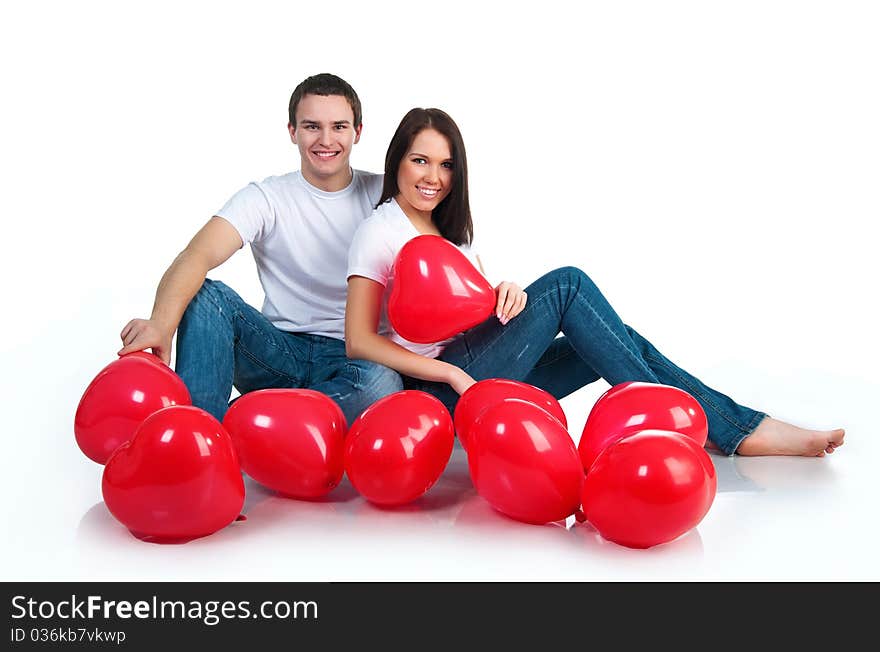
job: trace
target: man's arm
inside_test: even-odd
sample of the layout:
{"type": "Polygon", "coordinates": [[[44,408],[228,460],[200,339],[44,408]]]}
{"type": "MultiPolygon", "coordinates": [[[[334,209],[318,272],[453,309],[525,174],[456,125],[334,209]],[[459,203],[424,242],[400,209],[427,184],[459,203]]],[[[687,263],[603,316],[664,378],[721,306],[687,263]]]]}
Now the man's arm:
{"type": "Polygon", "coordinates": [[[120,335],[124,346],[117,354],[121,355],[149,348],[166,363],[170,364],[172,338],[187,306],[203,284],[208,272],[229,259],[244,244],[238,232],[226,219],[214,215],[198,232],[165,272],[159,284],[150,319],[132,319],[123,329],[120,335]]]}

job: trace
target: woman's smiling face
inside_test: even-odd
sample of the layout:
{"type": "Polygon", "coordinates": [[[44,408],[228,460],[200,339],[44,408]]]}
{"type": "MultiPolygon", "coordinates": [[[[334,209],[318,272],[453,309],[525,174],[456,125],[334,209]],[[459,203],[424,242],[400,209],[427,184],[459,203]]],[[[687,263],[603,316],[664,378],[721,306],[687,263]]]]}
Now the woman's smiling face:
{"type": "Polygon", "coordinates": [[[430,213],[442,202],[450,192],[453,178],[453,163],[450,144],[445,136],[430,127],[417,134],[400,164],[397,176],[398,194],[396,198],[405,213],[409,207],[423,217],[430,217],[430,213]]]}

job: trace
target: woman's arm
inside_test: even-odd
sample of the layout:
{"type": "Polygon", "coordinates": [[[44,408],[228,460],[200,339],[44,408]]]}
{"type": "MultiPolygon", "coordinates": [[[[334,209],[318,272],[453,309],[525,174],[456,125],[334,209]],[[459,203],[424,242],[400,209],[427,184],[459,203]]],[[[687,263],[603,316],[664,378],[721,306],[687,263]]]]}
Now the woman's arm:
{"type": "Polygon", "coordinates": [[[460,395],[476,382],[460,368],[440,360],[429,358],[410,351],[378,333],[378,326],[381,302],[385,288],[379,283],[361,276],[351,276],[348,281],[348,292],[345,322],[345,335],[346,353],[349,358],[369,360],[384,365],[405,375],[424,380],[447,383],[460,395]]]}

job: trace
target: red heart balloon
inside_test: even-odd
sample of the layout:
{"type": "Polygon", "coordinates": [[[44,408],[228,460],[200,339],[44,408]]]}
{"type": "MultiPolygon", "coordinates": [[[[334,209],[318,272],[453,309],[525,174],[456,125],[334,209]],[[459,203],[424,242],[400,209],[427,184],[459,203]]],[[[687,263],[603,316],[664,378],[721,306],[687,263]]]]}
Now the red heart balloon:
{"type": "Polygon", "coordinates": [[[438,399],[424,392],[413,390],[405,390],[384,397],[366,409],[353,423],[346,438],[344,460],[346,474],[356,490],[373,503],[389,506],[408,503],[423,495],[439,478],[450,459],[454,443],[454,434],[452,420],[447,409],[438,399]]]}
{"type": "Polygon", "coordinates": [[[469,430],[476,419],[485,409],[506,398],[516,398],[528,401],[545,410],[558,419],[564,428],[568,428],[565,414],[559,402],[550,394],[544,390],[524,382],[509,379],[491,378],[476,382],[462,394],[456,405],[454,413],[454,426],[461,444],[466,450],[469,430]]]}
{"type": "Polygon", "coordinates": [[[85,455],[103,465],[117,447],[130,440],[136,429],[147,416],[160,409],[174,405],[191,405],[190,395],[182,380],[156,356],[145,352],[135,352],[121,357],[104,367],[90,383],[80,399],[75,416],[74,430],[77,443],[85,455]]]}
{"type": "Polygon", "coordinates": [[[232,438],[243,470],[256,481],[286,496],[303,499],[314,499],[325,495],[338,485],[343,475],[343,456],[346,421],[343,413],[336,403],[325,394],[307,389],[266,389],[247,393],[233,403],[224,417],[223,424],[232,438]]]}
{"type": "Polygon", "coordinates": [[[678,432],[691,438],[701,447],[707,443],[708,423],[704,410],[694,397],[682,390],[668,385],[639,382],[630,382],[616,385],[608,390],[596,401],[586,421],[578,446],[578,450],[584,470],[588,472],[599,454],[609,445],[627,435],[640,430],[655,429],[678,432]]]}
{"type": "Polygon", "coordinates": [[[408,341],[419,343],[432,343],[444,340],[484,321],[493,313],[496,301],[494,290],[485,278],[459,249],[442,237],[434,235],[421,235],[410,240],[399,250],[394,263],[394,281],[388,304],[389,321],[396,332],[408,341]]]}
{"type": "Polygon", "coordinates": [[[527,401],[512,398],[504,399],[485,409],[470,428],[468,455],[470,476],[478,493],[497,510],[510,517],[527,523],[542,524],[567,518],[579,508],[584,475],[575,446],[568,432],[556,418],[543,409],[527,401]]]}
{"type": "Polygon", "coordinates": [[[710,458],[701,446],[691,438],[675,432],[658,430],[644,430],[629,435],[610,445],[598,456],[584,482],[582,501],[585,517],[605,539],[632,548],[645,548],[671,541],[695,527],[704,517],[713,503],[717,487],[717,476],[710,458]]]}
{"type": "Polygon", "coordinates": [[[159,410],[147,417],[137,429],[130,442],[124,443],[111,455],[104,469],[102,487],[104,500],[111,514],[139,538],[158,543],[179,543],[211,534],[236,520],[244,503],[245,489],[238,460],[230,438],[220,423],[207,412],[193,406],[173,406],[159,410]]]}

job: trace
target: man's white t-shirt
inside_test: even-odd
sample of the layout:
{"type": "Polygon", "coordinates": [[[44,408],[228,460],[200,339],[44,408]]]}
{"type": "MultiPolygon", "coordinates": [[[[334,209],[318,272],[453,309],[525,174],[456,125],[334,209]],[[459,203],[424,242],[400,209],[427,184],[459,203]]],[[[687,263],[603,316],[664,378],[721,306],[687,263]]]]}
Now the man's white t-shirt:
{"type": "MultiPolygon", "coordinates": [[[[402,337],[393,329],[388,318],[387,308],[394,282],[393,266],[398,253],[405,243],[420,234],[394,199],[391,200],[378,206],[369,218],[357,229],[349,251],[347,276],[361,276],[379,283],[385,287],[382,300],[378,332],[411,351],[432,358],[438,357],[449,343],[455,340],[457,336],[437,343],[429,344],[410,342],[402,337]]],[[[458,247],[479,271],[479,265],[474,249],[466,245],[458,247]]]]}
{"type": "Polygon", "coordinates": [[[383,176],[354,169],[352,181],[344,190],[328,193],[309,184],[299,171],[251,183],[233,196],[216,214],[231,223],[237,230],[244,244],[250,243],[265,296],[262,312],[277,328],[285,331],[308,333],[343,339],[347,283],[346,271],[349,247],[356,230],[370,214],[381,193],[383,176]]]}

